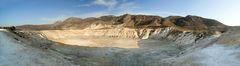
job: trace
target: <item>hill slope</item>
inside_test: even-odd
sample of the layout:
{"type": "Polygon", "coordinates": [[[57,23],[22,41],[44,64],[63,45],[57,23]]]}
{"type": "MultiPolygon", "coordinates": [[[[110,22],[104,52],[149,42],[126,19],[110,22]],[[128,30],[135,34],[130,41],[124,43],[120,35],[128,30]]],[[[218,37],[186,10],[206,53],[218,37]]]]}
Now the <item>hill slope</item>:
{"type": "Polygon", "coordinates": [[[45,25],[28,25],[18,26],[19,29],[28,29],[39,30],[60,29],[84,29],[88,28],[93,29],[112,28],[126,27],[129,28],[155,28],[170,27],[174,27],[179,29],[180,30],[186,30],[205,31],[217,31],[224,32],[227,30],[227,26],[215,20],[211,19],[204,18],[196,16],[193,16],[189,15],[185,17],[177,16],[171,16],[164,18],[159,16],[145,15],[136,15],[124,14],[126,15],[118,16],[104,16],[97,18],[89,18],[83,19],[75,17],[71,17],[61,22],[57,22],[53,24],[45,25]]]}

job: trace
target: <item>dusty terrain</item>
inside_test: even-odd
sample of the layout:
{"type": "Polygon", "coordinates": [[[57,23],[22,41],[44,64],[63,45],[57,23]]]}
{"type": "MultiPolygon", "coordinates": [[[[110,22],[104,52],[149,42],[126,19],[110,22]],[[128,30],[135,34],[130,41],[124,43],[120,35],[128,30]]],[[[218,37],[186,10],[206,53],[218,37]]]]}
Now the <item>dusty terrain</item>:
{"type": "Polygon", "coordinates": [[[63,55],[52,51],[42,49],[38,49],[34,47],[32,47],[27,44],[22,44],[25,43],[29,43],[27,42],[23,42],[15,40],[18,39],[22,39],[11,33],[1,29],[0,32],[0,62],[0,66],[54,66],[59,65],[65,66],[69,66],[73,65],[68,62],[70,61],[64,60],[63,55]]]}
{"type": "Polygon", "coordinates": [[[44,25],[28,25],[20,26],[16,27],[16,30],[7,28],[9,30],[1,29],[0,36],[1,40],[0,45],[1,45],[0,56],[0,64],[4,66],[13,66],[17,65],[22,66],[91,66],[236,66],[240,65],[240,56],[239,52],[240,48],[239,43],[239,27],[233,27],[227,26],[215,20],[194,16],[188,16],[184,17],[176,16],[172,16],[164,18],[158,16],[142,15],[131,15],[127,14],[120,16],[104,16],[97,18],[91,18],[83,19],[72,17],[62,22],[58,22],[53,24],[44,25]]]}

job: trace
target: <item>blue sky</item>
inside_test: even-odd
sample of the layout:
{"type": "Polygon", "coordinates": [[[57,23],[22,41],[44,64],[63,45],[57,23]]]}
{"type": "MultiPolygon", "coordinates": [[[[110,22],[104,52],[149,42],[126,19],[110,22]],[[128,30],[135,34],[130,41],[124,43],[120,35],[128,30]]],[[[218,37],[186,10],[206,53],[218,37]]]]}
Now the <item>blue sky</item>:
{"type": "Polygon", "coordinates": [[[180,15],[178,16],[194,15],[215,19],[225,24],[234,26],[239,25],[240,25],[240,4],[240,0],[0,0],[0,26],[18,25],[29,24],[43,24],[52,23],[55,21],[59,20],[63,20],[69,17],[74,16],[83,18],[90,17],[96,17],[104,15],[121,15],[127,13],[134,14],[138,14],[157,15],[165,17],[171,15],[180,15]]]}

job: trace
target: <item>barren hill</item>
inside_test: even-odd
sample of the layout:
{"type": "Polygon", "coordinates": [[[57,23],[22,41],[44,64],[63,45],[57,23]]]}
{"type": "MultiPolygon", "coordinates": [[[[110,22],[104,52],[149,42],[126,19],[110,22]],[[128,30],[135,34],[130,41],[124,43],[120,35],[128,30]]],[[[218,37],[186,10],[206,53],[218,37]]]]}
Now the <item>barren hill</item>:
{"type": "Polygon", "coordinates": [[[164,18],[159,16],[145,15],[136,15],[124,14],[126,15],[116,16],[104,16],[96,18],[93,17],[84,19],[79,18],[75,17],[71,17],[61,22],[57,22],[53,24],[43,25],[27,25],[19,26],[20,29],[28,29],[39,30],[54,29],[58,29],[56,30],[63,29],[84,29],[88,28],[92,26],[97,26],[99,27],[94,29],[111,28],[121,27],[136,28],[153,28],[170,27],[174,27],[183,30],[187,30],[206,31],[219,31],[223,32],[227,30],[227,26],[215,20],[211,19],[204,18],[196,16],[193,16],[189,15],[185,17],[177,16],[171,16],[164,18]]]}

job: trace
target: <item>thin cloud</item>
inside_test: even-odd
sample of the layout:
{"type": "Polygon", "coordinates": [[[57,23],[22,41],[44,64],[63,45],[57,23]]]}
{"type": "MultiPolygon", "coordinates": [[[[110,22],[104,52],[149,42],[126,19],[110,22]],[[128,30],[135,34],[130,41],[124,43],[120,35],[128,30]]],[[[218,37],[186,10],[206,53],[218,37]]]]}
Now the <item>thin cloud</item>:
{"type": "Polygon", "coordinates": [[[93,2],[86,4],[80,4],[76,6],[79,7],[88,7],[96,5],[102,6],[106,7],[110,10],[116,6],[119,2],[116,0],[94,0],[93,2]]]}
{"type": "Polygon", "coordinates": [[[81,5],[77,5],[77,7],[89,7],[93,5],[91,4],[79,4],[81,5]]]}
{"type": "Polygon", "coordinates": [[[109,11],[114,10],[125,10],[134,8],[138,8],[137,7],[135,2],[130,2],[127,0],[95,0],[90,3],[86,4],[80,4],[76,6],[79,7],[88,7],[96,5],[101,6],[107,7],[109,11]]]}
{"type": "Polygon", "coordinates": [[[127,3],[123,3],[118,6],[118,9],[123,10],[128,10],[132,9],[139,8],[135,2],[125,2],[127,3]]]}
{"type": "Polygon", "coordinates": [[[118,4],[118,1],[114,0],[95,0],[93,3],[93,4],[105,6],[109,8],[110,9],[114,7],[118,4]]]}

